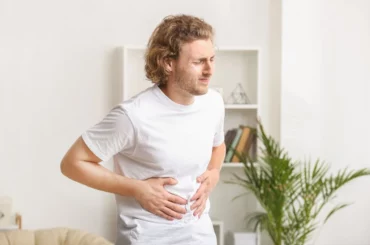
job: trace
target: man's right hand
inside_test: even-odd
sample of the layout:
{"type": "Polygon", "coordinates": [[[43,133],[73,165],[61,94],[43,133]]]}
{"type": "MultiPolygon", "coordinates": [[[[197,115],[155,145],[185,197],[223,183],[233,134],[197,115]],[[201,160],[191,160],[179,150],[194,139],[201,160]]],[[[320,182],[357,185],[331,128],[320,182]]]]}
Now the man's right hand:
{"type": "Polygon", "coordinates": [[[134,197],[140,204],[143,208],[152,213],[168,220],[181,219],[183,214],[187,213],[186,212],[185,208],[180,206],[187,204],[187,200],[180,197],[172,194],[167,191],[164,187],[166,185],[173,185],[178,184],[176,180],[172,178],[151,178],[141,182],[134,197]]]}

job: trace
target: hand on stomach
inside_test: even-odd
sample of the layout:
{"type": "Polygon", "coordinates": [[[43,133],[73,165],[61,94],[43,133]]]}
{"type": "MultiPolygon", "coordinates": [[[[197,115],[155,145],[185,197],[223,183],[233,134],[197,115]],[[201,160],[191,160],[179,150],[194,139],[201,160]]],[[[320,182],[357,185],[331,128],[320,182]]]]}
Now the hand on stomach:
{"type": "Polygon", "coordinates": [[[188,186],[193,186],[193,184],[189,183],[189,178],[182,178],[178,179],[170,178],[151,178],[141,182],[141,183],[136,190],[134,196],[135,198],[144,209],[156,215],[168,220],[182,219],[184,214],[190,212],[190,206],[188,201],[193,193],[188,193],[194,189],[188,186]],[[189,207],[188,209],[185,208],[189,207]]]}

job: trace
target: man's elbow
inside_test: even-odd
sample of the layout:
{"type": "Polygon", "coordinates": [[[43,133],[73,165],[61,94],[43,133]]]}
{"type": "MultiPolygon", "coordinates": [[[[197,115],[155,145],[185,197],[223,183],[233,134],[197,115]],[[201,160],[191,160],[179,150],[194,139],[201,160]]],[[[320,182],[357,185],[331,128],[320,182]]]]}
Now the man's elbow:
{"type": "Polygon", "coordinates": [[[60,170],[63,175],[65,175],[66,171],[66,166],[64,165],[66,165],[63,159],[60,164],[60,170]]]}
{"type": "Polygon", "coordinates": [[[67,177],[70,177],[70,173],[72,172],[71,169],[72,169],[74,164],[73,163],[71,160],[65,157],[64,157],[61,162],[60,165],[60,170],[63,175],[67,177]]]}

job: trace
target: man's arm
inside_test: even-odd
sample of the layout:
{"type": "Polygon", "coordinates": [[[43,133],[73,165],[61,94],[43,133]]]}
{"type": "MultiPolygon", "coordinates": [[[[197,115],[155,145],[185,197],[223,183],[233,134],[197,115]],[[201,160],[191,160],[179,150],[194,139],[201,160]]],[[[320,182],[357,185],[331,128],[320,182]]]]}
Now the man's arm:
{"type": "Polygon", "coordinates": [[[140,186],[139,180],[130,179],[112,172],[99,164],[102,160],[97,157],[87,146],[81,136],[79,137],[65,155],[61,163],[61,172],[67,177],[75,181],[95,189],[120,195],[133,197],[137,191],[138,186],[140,186]]]}
{"type": "Polygon", "coordinates": [[[207,199],[208,199],[209,195],[214,188],[217,184],[219,180],[220,170],[221,170],[221,166],[224,160],[226,152],[226,147],[223,142],[220,146],[214,147],[213,146],[211,159],[207,169],[202,175],[197,178],[197,182],[202,184],[201,185],[195,194],[190,201],[196,201],[191,205],[191,210],[194,210],[193,214],[200,217],[205,208],[207,199]]]}
{"type": "Polygon", "coordinates": [[[223,143],[219,146],[215,147],[213,147],[212,152],[212,156],[209,164],[207,169],[210,170],[216,169],[221,170],[222,164],[224,162],[226,151],[226,147],[225,143],[223,143]]]}
{"type": "Polygon", "coordinates": [[[156,178],[148,179],[143,181],[129,178],[117,174],[100,165],[101,160],[88,148],[81,136],[80,136],[64,156],[61,163],[61,172],[70,179],[95,189],[124,196],[134,197],[139,202],[142,207],[152,213],[169,220],[173,220],[174,218],[181,219],[186,210],[177,204],[187,204],[187,201],[177,196],[168,193],[164,188],[165,185],[173,185],[177,183],[176,179],[168,178],[156,178]]]}

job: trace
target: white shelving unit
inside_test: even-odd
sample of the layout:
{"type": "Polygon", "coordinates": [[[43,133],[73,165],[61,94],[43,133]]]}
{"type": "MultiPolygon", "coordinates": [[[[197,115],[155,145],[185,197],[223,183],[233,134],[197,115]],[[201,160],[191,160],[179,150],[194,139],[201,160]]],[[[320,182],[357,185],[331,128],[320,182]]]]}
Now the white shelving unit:
{"type": "Polygon", "coordinates": [[[224,245],[224,226],[223,221],[217,220],[212,220],[213,226],[216,234],[218,245],[224,245]]]}
{"type": "MultiPolygon", "coordinates": [[[[215,72],[211,80],[211,87],[222,88],[225,105],[225,133],[230,129],[239,127],[239,125],[257,126],[257,119],[260,115],[259,96],[259,81],[261,70],[260,49],[256,47],[219,47],[216,51],[216,67],[215,72]],[[239,83],[249,98],[250,103],[246,104],[230,104],[229,98],[239,83]]],[[[211,195],[211,213],[212,219],[223,221],[224,237],[224,244],[232,245],[232,234],[239,232],[252,232],[246,227],[245,217],[248,213],[258,210],[257,200],[251,195],[247,195],[233,201],[234,197],[246,192],[242,187],[224,183],[227,181],[234,179],[233,173],[243,177],[243,163],[228,162],[223,164],[219,183],[211,195]]],[[[260,235],[257,233],[258,241],[260,235]]]]}
{"type": "MultiPolygon", "coordinates": [[[[261,72],[260,49],[256,47],[216,47],[216,68],[211,80],[210,88],[222,88],[225,105],[225,133],[230,129],[238,127],[240,125],[257,126],[256,118],[260,116],[259,107],[259,79],[261,72]],[[226,103],[229,97],[238,84],[241,84],[251,103],[245,104],[230,104],[226,103]]],[[[249,195],[239,199],[232,201],[234,197],[247,191],[236,185],[225,184],[225,181],[232,179],[233,174],[243,175],[243,163],[224,163],[222,169],[219,183],[210,196],[211,204],[211,216],[214,221],[213,223],[218,239],[218,245],[224,245],[225,233],[239,232],[248,231],[245,222],[245,215],[249,212],[257,210],[257,203],[253,196],[249,195]]],[[[145,77],[144,66],[144,60],[145,46],[122,46],[122,77],[121,98],[127,99],[147,88],[152,85],[145,77]]]]}

